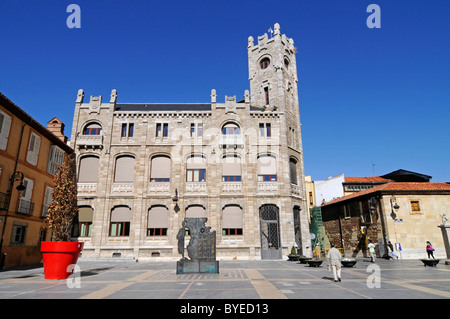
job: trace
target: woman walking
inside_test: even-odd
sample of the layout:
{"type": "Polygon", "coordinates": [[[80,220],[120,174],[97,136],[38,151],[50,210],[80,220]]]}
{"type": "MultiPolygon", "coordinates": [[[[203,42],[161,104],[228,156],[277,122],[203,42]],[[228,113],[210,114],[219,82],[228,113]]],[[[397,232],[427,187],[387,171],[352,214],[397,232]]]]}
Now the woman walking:
{"type": "Polygon", "coordinates": [[[434,254],[434,250],[436,249],[434,249],[429,241],[427,241],[426,251],[427,251],[428,258],[430,258],[430,256],[434,259],[435,259],[434,254]]]}

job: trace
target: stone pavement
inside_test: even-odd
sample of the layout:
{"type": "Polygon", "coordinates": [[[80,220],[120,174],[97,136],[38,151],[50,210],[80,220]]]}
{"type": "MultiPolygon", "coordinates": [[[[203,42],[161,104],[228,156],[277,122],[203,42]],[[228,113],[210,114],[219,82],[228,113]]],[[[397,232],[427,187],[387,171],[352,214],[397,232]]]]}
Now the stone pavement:
{"type": "MultiPolygon", "coordinates": [[[[198,304],[199,299],[206,304],[207,299],[239,301],[279,299],[450,299],[450,266],[441,263],[434,267],[424,267],[420,260],[390,260],[378,259],[376,265],[360,259],[354,268],[342,268],[342,282],[334,282],[332,272],[327,270],[326,261],[321,267],[313,268],[305,264],[283,260],[267,261],[268,260],[252,261],[233,260],[220,261],[220,274],[192,274],[176,275],[176,261],[135,262],[131,261],[96,261],[78,260],[79,272],[70,280],[44,280],[43,267],[26,269],[10,270],[0,272],[0,299],[163,299],[182,300],[187,305],[198,304]]],[[[177,306],[176,311],[188,310],[177,306]]]]}

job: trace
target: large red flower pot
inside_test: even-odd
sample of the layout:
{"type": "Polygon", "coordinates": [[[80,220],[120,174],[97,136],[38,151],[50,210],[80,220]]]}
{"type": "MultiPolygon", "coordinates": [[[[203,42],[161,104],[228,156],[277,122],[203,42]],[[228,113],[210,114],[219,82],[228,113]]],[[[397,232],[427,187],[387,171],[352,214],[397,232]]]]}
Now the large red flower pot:
{"type": "Polygon", "coordinates": [[[47,242],[45,241],[41,243],[41,251],[43,256],[44,274],[45,279],[67,279],[73,272],[73,266],[68,270],[69,265],[76,264],[80,253],[83,248],[84,244],[83,242],[47,242]]]}

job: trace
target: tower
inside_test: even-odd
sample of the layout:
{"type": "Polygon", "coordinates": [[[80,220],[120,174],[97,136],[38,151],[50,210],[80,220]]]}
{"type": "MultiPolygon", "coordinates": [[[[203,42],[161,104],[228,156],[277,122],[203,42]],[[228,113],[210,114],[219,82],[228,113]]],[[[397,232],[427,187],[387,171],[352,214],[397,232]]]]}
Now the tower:
{"type": "Polygon", "coordinates": [[[284,167],[289,167],[290,189],[285,192],[298,195],[291,198],[294,215],[294,224],[297,247],[303,250],[308,250],[310,244],[307,214],[305,176],[304,171],[298,93],[297,85],[298,79],[297,75],[296,52],[293,39],[280,32],[280,26],[277,22],[274,26],[273,36],[269,37],[267,33],[258,37],[258,44],[254,43],[253,37],[248,37],[248,55],[250,90],[251,97],[250,102],[251,106],[266,111],[278,113],[280,117],[280,138],[278,147],[280,154],[286,154],[288,158],[283,158],[280,160],[290,163],[284,167]]]}

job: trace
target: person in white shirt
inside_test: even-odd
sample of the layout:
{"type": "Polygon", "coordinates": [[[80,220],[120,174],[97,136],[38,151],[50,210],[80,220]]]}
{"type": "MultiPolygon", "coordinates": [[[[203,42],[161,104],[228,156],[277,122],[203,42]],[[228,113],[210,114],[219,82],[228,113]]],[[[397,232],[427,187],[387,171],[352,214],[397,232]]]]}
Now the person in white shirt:
{"type": "Polygon", "coordinates": [[[341,254],[334,244],[332,244],[332,248],[329,251],[327,257],[328,265],[332,267],[335,282],[341,281],[341,261],[342,257],[341,254]]]}

